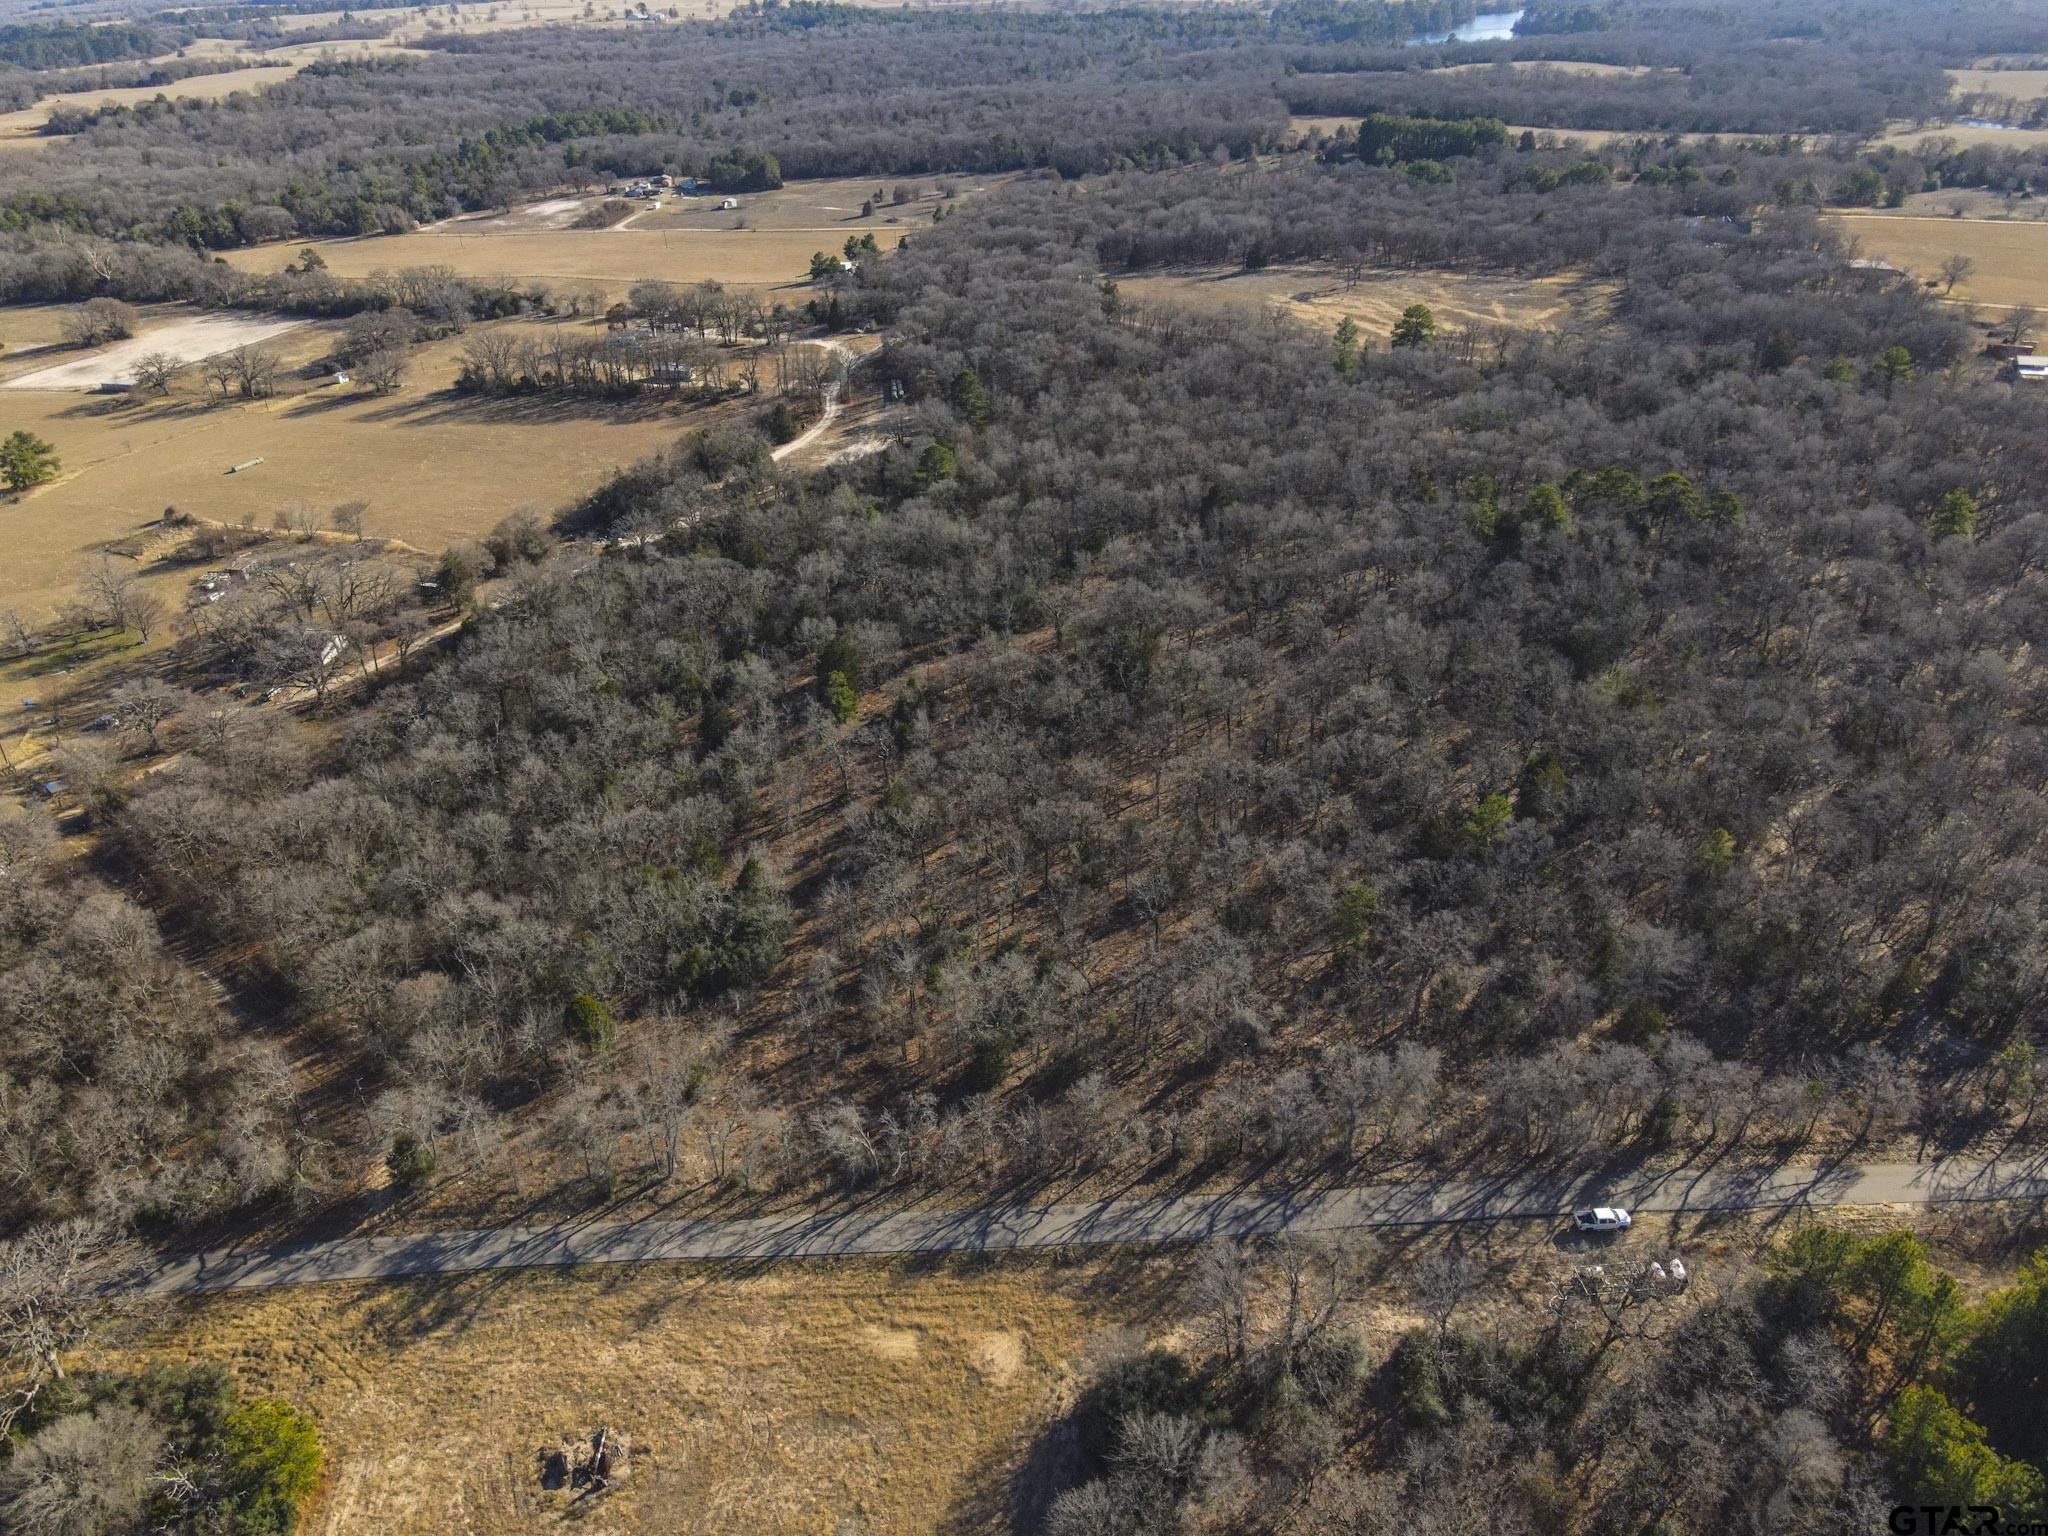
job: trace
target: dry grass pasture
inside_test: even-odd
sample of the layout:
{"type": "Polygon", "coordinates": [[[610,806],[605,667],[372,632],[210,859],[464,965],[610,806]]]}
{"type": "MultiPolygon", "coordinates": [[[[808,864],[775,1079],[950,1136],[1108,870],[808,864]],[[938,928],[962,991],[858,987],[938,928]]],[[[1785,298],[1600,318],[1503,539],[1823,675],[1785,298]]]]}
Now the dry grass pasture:
{"type": "Polygon", "coordinates": [[[541,1490],[538,1451],[606,1425],[631,1436],[631,1482],[579,1512],[588,1528],[616,1536],[757,1533],[903,1533],[997,1528],[1034,1439],[1072,1395],[1093,1346],[1109,1332],[1152,1325],[1174,1278],[1171,1268],[1124,1260],[1068,1266],[1050,1262],[905,1266],[863,1260],[756,1272],[664,1265],[339,1286],[223,1297],[185,1306],[136,1351],[150,1360],[223,1363],[247,1390],[284,1396],[315,1413],[327,1447],[328,1484],[306,1527],[310,1536],[483,1536],[536,1530],[572,1517],[568,1494],[541,1490]]]}
{"type": "Polygon", "coordinates": [[[1956,94],[1963,95],[1981,93],[2027,102],[2048,100],[2048,69],[1998,69],[1972,68],[1947,71],[1956,94]]]}
{"type": "Polygon", "coordinates": [[[76,305],[54,304],[0,306],[0,375],[12,374],[28,362],[35,361],[37,367],[48,359],[36,360],[47,350],[65,347],[62,328],[64,318],[76,305]]]}
{"type": "Polygon", "coordinates": [[[1944,124],[1930,125],[1893,124],[1879,142],[1914,151],[1933,140],[1946,139],[1963,148],[1984,147],[1995,149],[2037,150],[2048,145],[2048,129],[2006,128],[1944,124]]]}
{"type": "MultiPolygon", "coordinates": [[[[1720,141],[1745,141],[1759,136],[1728,133],[1694,133],[1674,134],[1637,130],[1587,130],[1548,128],[1510,123],[1506,129],[1513,138],[1531,131],[1545,147],[1582,146],[1594,150],[1612,143],[1648,139],[1659,141],[1676,138],[1686,143],[1702,144],[1720,141]]],[[[1319,133],[1326,135],[1334,134],[1340,127],[1356,130],[1361,119],[1358,114],[1344,115],[1296,115],[1289,118],[1289,128],[1297,138],[1319,133]]]]}
{"type": "MultiPolygon", "coordinates": [[[[168,505],[206,520],[269,527],[281,509],[303,502],[318,512],[345,501],[367,501],[369,531],[431,552],[485,531],[524,505],[548,514],[592,488],[611,470],[658,450],[727,407],[695,408],[656,398],[625,405],[528,400],[478,401],[451,393],[464,340],[447,339],[419,350],[403,390],[387,399],[306,378],[302,372],[332,344],[331,327],[309,324],[275,339],[290,372],[277,398],[254,402],[210,400],[200,379],[184,378],[167,399],[30,390],[6,392],[0,426],[29,429],[53,444],[63,463],[59,479],[18,499],[0,501],[0,536],[11,557],[0,570],[0,604],[39,619],[69,597],[99,549],[147,530],[168,505]],[[229,467],[257,457],[264,463],[231,475],[229,467]]],[[[191,572],[164,575],[162,595],[177,607],[191,572]]],[[[503,328],[546,328],[552,321],[497,321],[503,328]]]]}
{"type": "Polygon", "coordinates": [[[1506,60],[1493,62],[1478,62],[1445,66],[1438,73],[1468,73],[1494,69],[1521,71],[1547,70],[1569,75],[1592,76],[1671,75],[1679,73],[1675,67],[1641,65],[1629,66],[1592,62],[1557,60],[1506,60]]]}
{"type": "Polygon", "coordinates": [[[172,100],[220,101],[237,92],[254,92],[295,76],[303,61],[259,65],[194,76],[162,86],[120,87],[45,96],[31,107],[16,112],[0,113],[0,139],[33,139],[56,109],[64,108],[87,109],[115,105],[134,106],[163,96],[172,100]]]}
{"type": "Polygon", "coordinates": [[[1885,260],[1922,278],[1933,278],[1944,260],[1959,253],[1975,261],[1975,271],[1953,291],[1955,299],[1999,306],[2031,305],[2048,307],[2048,229],[2038,221],[2017,222],[1874,215],[1836,215],[1840,227],[1860,241],[1864,255],[1885,260]]]}
{"type": "Polygon", "coordinates": [[[1272,308],[1319,329],[1332,330],[1347,315],[1376,343],[1383,346],[1394,322],[1411,303],[1426,303],[1445,327],[1506,326],[1519,329],[1555,329],[1575,318],[1599,317],[1612,299],[1612,289],[1577,277],[1523,278],[1403,271],[1368,271],[1353,285],[1338,268],[1316,264],[1297,264],[1249,272],[1234,268],[1187,269],[1166,274],[1116,276],[1121,294],[1134,300],[1172,303],[1200,310],[1272,308]]]}
{"type": "Polygon", "coordinates": [[[663,197],[660,210],[639,215],[631,226],[633,230],[731,230],[743,222],[746,229],[760,232],[799,231],[819,236],[823,244],[836,245],[845,235],[873,231],[879,241],[892,230],[903,234],[928,224],[946,188],[958,199],[983,193],[1014,178],[929,176],[913,178],[839,178],[792,182],[770,192],[736,194],[739,210],[721,210],[721,196],[663,197]],[[874,213],[863,219],[861,209],[868,200],[874,201],[874,213]],[[907,200],[899,204],[891,200],[900,187],[907,200]]]}
{"type": "Polygon", "coordinates": [[[1890,215],[1929,218],[1989,219],[2004,222],[2025,222],[2048,218],[2048,200],[1998,192],[1981,188],[1952,188],[1935,191],[1909,194],[1897,209],[1886,211],[1890,215]]]}
{"type": "MultiPolygon", "coordinates": [[[[684,284],[714,279],[733,287],[757,289],[791,286],[805,281],[811,255],[824,245],[839,245],[845,236],[810,229],[618,228],[604,230],[520,229],[493,219],[462,219],[406,234],[313,242],[332,271],[345,278],[362,278],[377,270],[445,264],[461,276],[595,285],[618,297],[635,282],[654,277],[684,284]]],[[[295,260],[304,243],[288,243],[226,252],[227,260],[247,270],[275,272],[295,260]]],[[[875,228],[878,245],[890,250],[906,230],[875,228]]]]}

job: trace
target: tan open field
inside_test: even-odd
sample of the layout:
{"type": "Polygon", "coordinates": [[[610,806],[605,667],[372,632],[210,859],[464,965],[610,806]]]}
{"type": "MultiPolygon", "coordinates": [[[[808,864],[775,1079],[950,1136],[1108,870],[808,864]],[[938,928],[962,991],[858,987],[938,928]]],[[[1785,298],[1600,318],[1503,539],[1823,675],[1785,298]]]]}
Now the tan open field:
{"type": "Polygon", "coordinates": [[[58,94],[44,97],[33,106],[16,112],[0,113],[0,138],[22,139],[37,136],[54,111],[60,108],[92,108],[113,105],[133,106],[156,99],[220,101],[238,91],[253,92],[295,76],[304,61],[255,66],[190,77],[162,86],[126,87],[58,94]]]}
{"type": "Polygon", "coordinates": [[[1605,76],[1675,74],[1679,72],[1676,68],[1644,65],[1629,66],[1592,62],[1553,60],[1509,60],[1494,62],[1481,62],[1444,66],[1439,73],[1467,73],[1499,68],[1520,71],[1547,70],[1582,76],[1605,76]]]}
{"type": "Polygon", "coordinates": [[[1836,215],[1839,225],[1860,241],[1864,255],[1883,259],[1922,278],[1933,278],[1946,257],[1960,253],[1974,259],[1977,269],[1953,291],[1956,299],[2001,306],[2032,305],[2048,308],[2048,226],[2035,222],[1992,221],[1904,217],[1893,215],[1836,215]]]}
{"type": "MultiPolygon", "coordinates": [[[[315,242],[331,270],[342,277],[362,278],[377,270],[444,264],[462,276],[595,284],[617,294],[641,279],[657,278],[684,283],[714,280],[733,286],[762,289],[804,282],[813,252],[843,243],[844,231],[800,229],[640,229],[528,231],[489,227],[489,221],[460,220],[407,234],[315,242]]],[[[227,252],[227,260],[247,270],[276,271],[296,260],[303,241],[227,252]]],[[[876,227],[877,243],[889,250],[908,230],[876,227]]]]}
{"type": "Polygon", "coordinates": [[[1234,268],[1194,269],[1159,275],[1116,276],[1119,291],[1126,298],[1174,303],[1200,309],[1275,308],[1319,329],[1332,329],[1348,315],[1376,345],[1384,346],[1394,322],[1411,303],[1428,304],[1443,327],[1508,326],[1521,329],[1556,328],[1575,318],[1598,318],[1612,299],[1611,288],[1576,277],[1529,279],[1401,271],[1368,272],[1353,286],[1337,268],[1305,263],[1248,273],[1234,268]]]}
{"type": "Polygon", "coordinates": [[[2025,197],[1978,188],[1951,188],[1937,191],[1909,194],[1899,208],[1886,211],[1890,215],[1929,218],[1968,218],[2023,222],[2048,218],[2048,199],[2025,197]]]}
{"type": "Polygon", "coordinates": [[[1907,149],[1916,149],[1932,140],[1947,139],[1964,148],[1985,147],[1996,149],[2037,150],[2048,145],[2048,129],[2016,129],[1954,125],[1927,125],[1893,124],[1879,142],[1907,149]]]}
{"type": "MultiPolygon", "coordinates": [[[[29,429],[53,444],[63,464],[59,479],[16,500],[0,499],[0,604],[39,619],[67,599],[101,546],[137,534],[170,506],[205,519],[269,527],[281,509],[303,501],[318,513],[345,501],[366,500],[369,532],[431,551],[483,533],[519,506],[550,514],[598,484],[607,473],[670,444],[685,430],[712,419],[712,411],[656,399],[624,405],[472,400],[450,393],[463,342],[454,338],[420,349],[404,389],[387,399],[294,376],[271,401],[221,403],[207,398],[202,380],[188,376],[168,400],[11,390],[0,405],[0,430],[29,429]],[[231,475],[229,467],[260,456],[264,463],[231,475]]],[[[331,329],[313,324],[274,341],[291,369],[309,366],[331,343],[331,329]]],[[[161,596],[181,606],[188,572],[166,580],[161,596]]],[[[512,320],[498,326],[544,328],[544,321],[512,320]]]]}
{"type": "Polygon", "coordinates": [[[2030,69],[2001,70],[1973,68],[1947,71],[1957,94],[1985,93],[2021,101],[2039,101],[2048,98],[2048,70],[2030,69]]]}
{"type": "MultiPolygon", "coordinates": [[[[1547,146],[1599,148],[1611,143],[1648,139],[1660,141],[1675,137],[1690,144],[1704,144],[1719,141],[1741,142],[1760,137],[1756,135],[1727,133],[1688,133],[1676,135],[1636,130],[1591,130],[1559,129],[1510,124],[1507,130],[1512,137],[1531,131],[1547,146]]],[[[1333,134],[1340,126],[1357,130],[1361,117],[1354,115],[1296,115],[1289,118],[1290,129],[1297,135],[1316,133],[1333,134]]]]}
{"type": "Polygon", "coordinates": [[[77,306],[67,304],[38,304],[0,307],[0,371],[12,371],[12,365],[41,349],[62,347],[62,319],[77,306]]]}
{"type": "Polygon", "coordinates": [[[223,1363],[247,1390],[281,1395],[314,1413],[327,1448],[328,1482],[305,1527],[310,1536],[494,1536],[575,1521],[613,1536],[925,1533],[1006,1528],[1002,1515],[1031,1444],[1080,1381],[1091,1346],[1121,1326],[1145,1327],[1170,1273],[1136,1263],[947,1265],[924,1271],[877,1262],[795,1266],[754,1275],[671,1266],[510,1274],[414,1284],[351,1285],[221,1298],[187,1307],[142,1347],[152,1359],[223,1363]],[[569,1495],[540,1489],[538,1451],[605,1426],[631,1437],[629,1483],[572,1513],[569,1495]]]}
{"type": "Polygon", "coordinates": [[[840,244],[848,234],[875,231],[879,243],[890,229],[905,234],[929,224],[933,211],[941,203],[940,188],[948,188],[962,201],[1014,179],[1010,177],[926,176],[913,178],[846,178],[793,182],[773,191],[735,195],[739,210],[720,210],[721,196],[664,197],[659,211],[641,214],[630,226],[633,231],[668,230],[730,230],[743,219],[747,228],[759,231],[799,231],[817,236],[813,249],[840,244]],[[861,218],[862,203],[872,198],[877,206],[869,218],[861,218]],[[899,186],[911,196],[903,205],[890,200],[899,186]]]}

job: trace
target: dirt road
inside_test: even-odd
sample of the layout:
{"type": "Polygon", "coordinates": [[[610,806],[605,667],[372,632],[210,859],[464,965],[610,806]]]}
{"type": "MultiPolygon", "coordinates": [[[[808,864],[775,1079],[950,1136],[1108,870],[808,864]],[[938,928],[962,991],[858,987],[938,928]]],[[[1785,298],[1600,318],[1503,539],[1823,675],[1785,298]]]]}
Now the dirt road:
{"type": "Polygon", "coordinates": [[[1111,1244],[1156,1244],[1354,1228],[1563,1218],[1585,1203],[1618,1204],[1639,1211],[1689,1213],[2048,1199],[2048,1158],[2021,1163],[1898,1163],[1624,1177],[1609,1183],[1567,1175],[1462,1182],[1386,1184],[1309,1193],[1240,1193],[964,1210],[835,1211],[742,1220],[649,1220],[345,1238],[283,1247],[215,1250],[166,1261],[134,1278],[136,1288],[157,1293],[198,1292],[520,1268],[683,1260],[759,1261],[844,1255],[1003,1251],[1111,1244]]]}

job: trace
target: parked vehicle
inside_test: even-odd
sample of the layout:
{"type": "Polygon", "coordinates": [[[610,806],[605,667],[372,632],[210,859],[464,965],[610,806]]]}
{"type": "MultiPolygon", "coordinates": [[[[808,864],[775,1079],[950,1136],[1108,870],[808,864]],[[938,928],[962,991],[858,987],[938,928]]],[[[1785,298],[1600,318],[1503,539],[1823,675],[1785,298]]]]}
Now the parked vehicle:
{"type": "Polygon", "coordinates": [[[1625,1209],[1613,1207],[1595,1207],[1576,1211],[1573,1218],[1575,1227],[1582,1231],[1616,1231],[1628,1229],[1632,1224],[1632,1214],[1625,1209]]]}

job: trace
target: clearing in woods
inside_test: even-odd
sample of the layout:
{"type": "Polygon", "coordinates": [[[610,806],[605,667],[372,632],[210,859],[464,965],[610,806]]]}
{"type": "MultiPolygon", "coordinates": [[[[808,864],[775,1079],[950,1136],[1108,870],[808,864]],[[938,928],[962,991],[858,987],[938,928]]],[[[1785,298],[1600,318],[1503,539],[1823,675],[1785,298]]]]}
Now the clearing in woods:
{"type": "Polygon", "coordinates": [[[2005,222],[2033,222],[2048,218],[2048,200],[2022,196],[2016,192],[2000,192],[1985,188],[1946,188],[1941,190],[1908,194],[1898,208],[1886,210],[1886,215],[1925,218],[1987,219],[2005,222]]]}
{"type": "Polygon", "coordinates": [[[1297,264],[1251,272],[1225,267],[1189,269],[1162,275],[1114,275],[1121,295],[1133,300],[1169,302],[1200,310],[1276,308],[1315,328],[1330,331],[1348,315],[1375,344],[1383,346],[1394,322],[1410,304],[1426,303],[1445,327],[1505,326],[1520,329],[1556,329],[1574,318],[1596,318],[1604,313],[1614,294],[1613,287],[1576,276],[1526,278],[1404,271],[1367,271],[1353,284],[1339,268],[1323,264],[1297,264]]]}
{"type": "Polygon", "coordinates": [[[162,96],[172,100],[220,101],[239,91],[253,92],[295,76],[302,62],[281,62],[194,76],[159,86],[117,87],[44,96],[29,108],[0,114],[0,140],[28,140],[61,144],[62,137],[38,138],[45,123],[60,108],[87,109],[115,105],[135,106],[162,96]]]}
{"type": "Polygon", "coordinates": [[[1874,215],[1834,215],[1840,228],[1859,241],[1864,255],[1885,260],[1923,279],[1935,279],[1944,260],[1956,254],[1968,257],[1976,264],[1968,277],[1953,289],[1954,299],[2002,307],[2029,305],[2048,308],[2048,226],[2038,221],[1989,221],[1874,215]]]}
{"type": "Polygon", "coordinates": [[[1178,1272],[1148,1260],[1111,1262],[900,1265],[864,1260],[745,1273],[670,1265],[335,1286],[213,1299],[177,1308],[124,1359],[225,1364],[246,1390],[282,1395],[315,1415],[327,1450],[328,1482],[305,1527],[310,1536],[431,1536],[528,1532],[570,1517],[570,1494],[541,1488],[539,1451],[606,1426],[630,1438],[630,1480],[580,1511],[613,1536],[724,1536],[739,1529],[831,1536],[855,1516],[863,1533],[999,1528],[1033,1441],[1075,1393],[1093,1345],[1120,1328],[1144,1329],[1173,1294],[1178,1272]]]}
{"type": "MultiPolygon", "coordinates": [[[[179,381],[168,399],[23,389],[6,393],[6,427],[29,429],[53,444],[63,463],[59,479],[17,500],[0,501],[0,538],[10,557],[0,569],[0,611],[13,606],[38,621],[71,596],[99,548],[143,533],[168,506],[209,521],[270,527],[279,511],[303,502],[319,517],[338,502],[366,501],[368,532],[431,552],[483,533],[519,507],[548,515],[595,487],[610,472],[670,445],[685,431],[746,409],[744,403],[701,406],[653,394],[629,403],[473,399],[451,391],[466,341],[485,329],[544,334],[555,323],[517,318],[419,348],[402,390],[386,398],[305,374],[337,338],[335,324],[305,324],[269,342],[285,360],[279,395],[264,401],[217,400],[196,373],[179,381]],[[265,462],[233,475],[228,468],[259,457],[265,462]]],[[[145,579],[174,609],[182,604],[192,569],[144,567],[145,579]]],[[[578,334],[603,334],[602,321],[568,324],[578,334]]],[[[33,330],[47,324],[40,311],[27,313],[33,330]]],[[[22,312],[0,310],[0,324],[22,312]]]]}
{"type": "MultiPolygon", "coordinates": [[[[1525,133],[1534,133],[1542,147],[1566,148],[1575,146],[1596,149],[1612,143],[1648,140],[1659,143],[1675,139],[1692,145],[1724,141],[1740,142],[1776,136],[1733,133],[1697,132],[1674,134],[1656,130],[1588,130],[1509,124],[1506,129],[1511,138],[1518,138],[1525,133]]],[[[1356,131],[1363,114],[1340,115],[1295,115],[1288,118],[1290,130],[1299,138],[1318,133],[1332,135],[1341,127],[1356,131]]]]}
{"type": "Polygon", "coordinates": [[[1531,59],[1477,62],[1444,66],[1437,73],[1467,73],[1498,69],[1527,72],[1543,70],[1581,76],[1675,75],[1681,72],[1674,67],[1640,65],[1628,66],[1594,62],[1531,59]]]}
{"type": "Polygon", "coordinates": [[[2037,102],[2048,98],[2048,69],[1998,69],[1972,68],[1947,70],[1955,92],[1959,95],[1982,94],[2010,99],[2019,102],[2037,102]]]}
{"type": "MultiPolygon", "coordinates": [[[[375,271],[441,265],[466,278],[595,285],[616,298],[641,279],[661,279],[686,284],[714,279],[731,287],[757,289],[801,286],[814,251],[843,244],[844,235],[836,230],[627,229],[523,231],[488,227],[489,221],[462,220],[406,234],[312,242],[334,274],[358,280],[375,271]]],[[[305,241],[226,252],[227,260],[247,271],[277,271],[295,260],[305,241]]],[[[892,250],[905,231],[874,229],[879,247],[892,250]]]]}
{"type": "Polygon", "coordinates": [[[1887,130],[1880,142],[1882,146],[1895,146],[1907,150],[1915,150],[1934,140],[1947,140],[1962,148],[1976,148],[2038,150],[2048,145],[2048,129],[2020,128],[1958,124],[1919,125],[1895,124],[1887,130]]]}
{"type": "Polygon", "coordinates": [[[276,271],[296,261],[307,244],[316,247],[332,272],[347,279],[412,266],[445,265],[463,277],[596,285],[615,298],[644,278],[689,283],[710,280],[745,289],[801,288],[814,252],[840,253],[848,236],[871,235],[884,252],[930,221],[937,207],[987,191],[1009,178],[931,176],[899,179],[841,178],[793,182],[772,191],[734,194],[738,209],[722,209],[722,195],[687,196],[672,194],[636,203],[625,224],[607,229],[572,229],[575,220],[605,200],[596,194],[558,195],[497,213],[467,215],[405,234],[283,243],[226,252],[226,260],[246,271],[276,271]]]}

